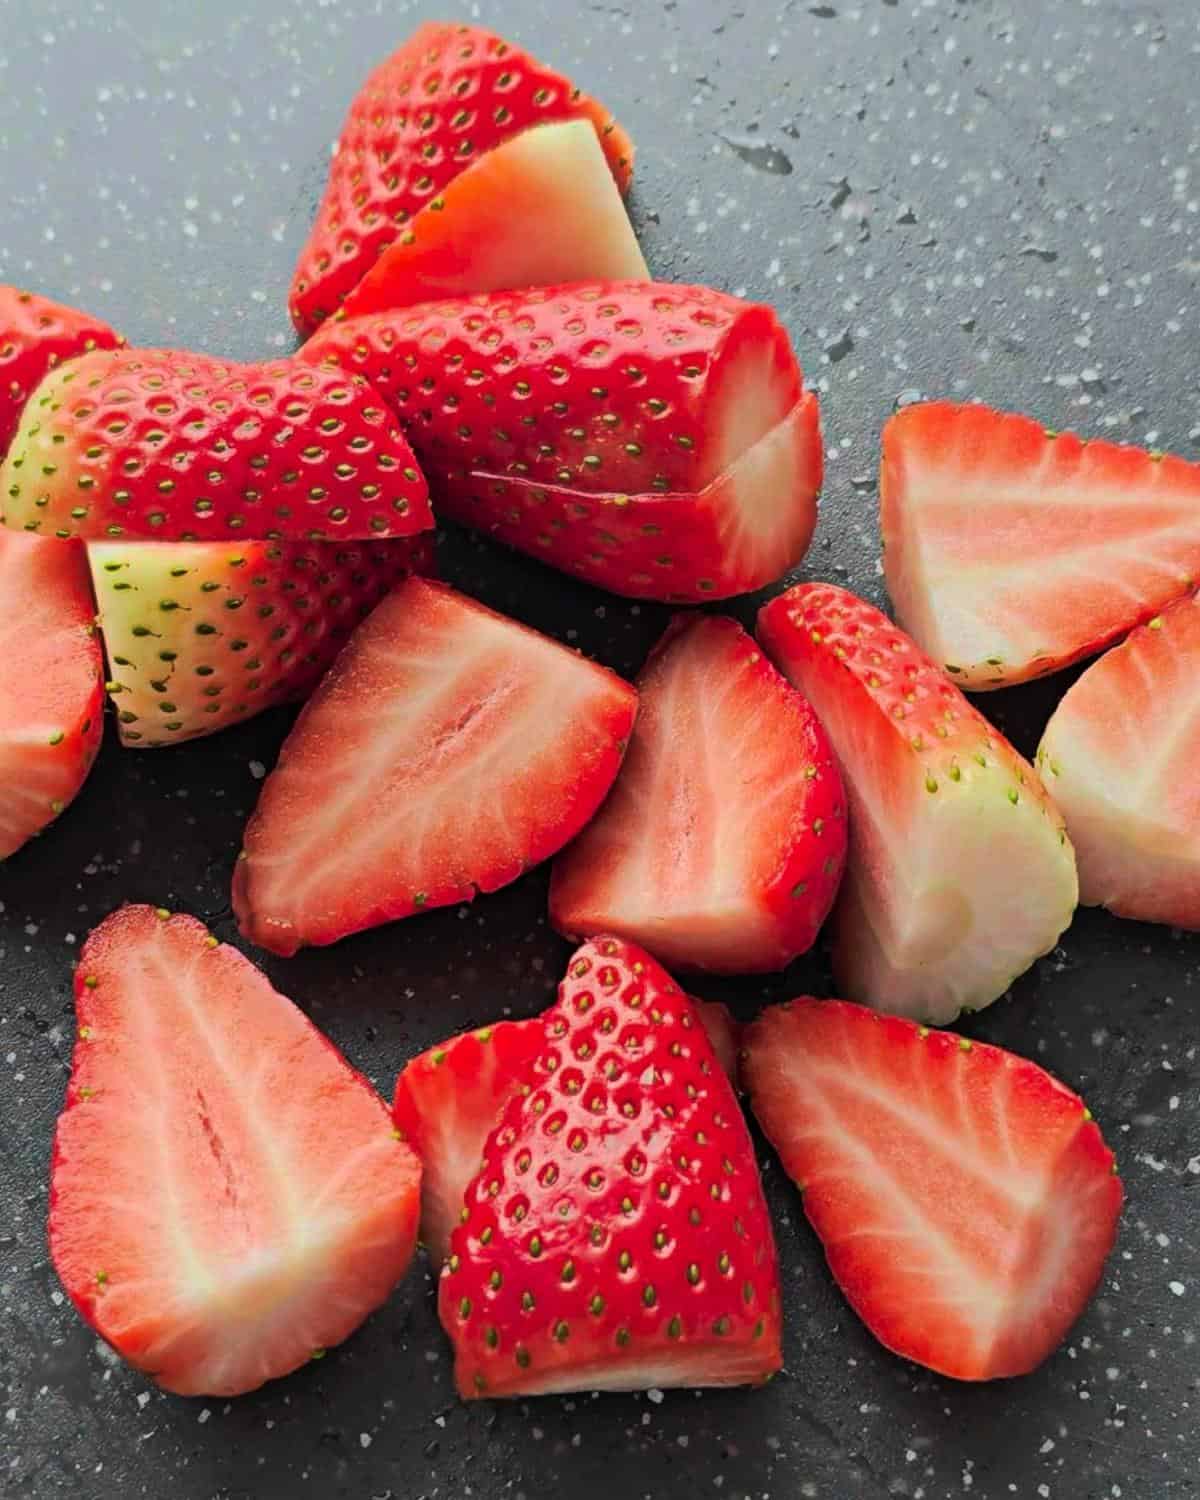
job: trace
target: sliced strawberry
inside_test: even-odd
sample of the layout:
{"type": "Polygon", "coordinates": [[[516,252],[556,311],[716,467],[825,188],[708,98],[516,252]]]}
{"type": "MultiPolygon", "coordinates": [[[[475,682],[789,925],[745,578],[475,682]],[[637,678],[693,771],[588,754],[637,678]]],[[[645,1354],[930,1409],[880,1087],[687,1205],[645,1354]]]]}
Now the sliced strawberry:
{"type": "Polygon", "coordinates": [[[478,158],[389,246],[349,295],[336,317],[353,317],[429,300],[505,289],[597,279],[649,279],[648,269],[591,122],[575,120],[528,129],[478,158]]]}
{"type": "Polygon", "coordinates": [[[277,704],[307,697],[354,629],[398,580],[410,572],[429,573],[435,569],[432,532],[413,537],[377,542],[209,542],[187,543],[130,542],[90,543],[87,548],[111,673],[109,685],[124,745],[152,748],[210,734],[277,704]]]}
{"type": "Polygon", "coordinates": [[[6,858],[44,828],[71,802],[87,777],[100,744],[103,722],[103,660],[93,624],[94,608],[83,549],[0,531],[0,858],[6,858]]]}
{"type": "Polygon", "coordinates": [[[196,920],[134,905],[116,912],[92,934],[82,952],[76,980],[77,1040],[66,1105],[57,1125],[52,1168],[49,1233],[52,1259],[66,1290],[84,1319],[129,1362],[180,1394],[235,1395],[289,1372],[347,1337],[389,1294],[411,1261],[418,1220],[420,1166],[394,1130],[381,1099],[323,1035],[236,950],[218,944],[196,920]]]}
{"type": "Polygon", "coordinates": [[[804,555],[814,529],[823,462],[817,398],[806,391],[786,331],[771,310],[701,287],[622,282],[540,288],[430,304],[329,325],[301,351],[301,357],[367,376],[397,414],[447,514],[615,593],[683,601],[721,598],[771,583],[804,555]]]}
{"type": "Polygon", "coordinates": [[[822,1243],[835,1280],[875,1337],[895,1353],[961,1380],[984,1380],[1022,1374],[1034,1369],[1057,1347],[1095,1292],[1114,1241],[1123,1194],[1111,1154],[1081,1099],[1035,1064],[1003,1050],[838,1001],[803,998],[767,1010],[747,1029],[743,1068],[755,1115],[803,1194],[804,1211],[822,1243]]]}
{"type": "Polygon", "coordinates": [[[554,853],[592,817],[616,777],[636,712],[635,689],[599,665],[443,586],[414,578],[400,584],[356,633],[307,706],[286,742],[249,826],[233,889],[241,929],[250,940],[285,955],[307,944],[327,944],[364,928],[497,889],[554,853]]]}
{"type": "Polygon", "coordinates": [[[810,707],[764,657],[752,638],[733,619],[690,615],[674,621],[637,681],[641,708],[622,773],[598,816],[556,861],[550,894],[551,921],[568,936],[615,932],[641,944],[672,966],[733,973],[778,970],[811,946],[837,892],[846,852],[845,794],[833,753],[810,707]]]}
{"type": "Polygon", "coordinates": [[[1078,857],[1081,902],[1103,906],[1123,917],[1200,929],[1200,739],[1200,601],[1193,595],[1177,601],[1090,667],[1065,694],[1046,727],[1036,762],[1064,815],[1078,857]]]}
{"type": "Polygon", "coordinates": [[[835,915],[834,964],[841,987],[854,998],[883,1009],[939,1023],[990,1004],[1038,957],[1050,950],[1071,920],[1078,895],[1074,857],[1063,824],[1037,773],[908,638],[873,606],[830,584],[797,585],[764,607],[757,632],[764,648],[813,705],[831,741],[845,780],[850,812],[850,840],[845,879],[835,915]]]}
{"type": "Polygon", "coordinates": [[[440,1315],[456,1350],[456,1382],[462,1396],[516,1396],[559,1391],[757,1383],[774,1373],[780,1365],[780,1298],[775,1248],[753,1149],[739,1106],[689,1001],[649,956],[618,939],[604,939],[579,949],[544,1024],[543,1051],[486,1142],[483,1166],[467,1190],[465,1220],[455,1229],[440,1286],[440,1315]]]}
{"type": "MultiPolygon", "coordinates": [[[[294,274],[290,302],[293,321],[304,335],[333,313],[391,247],[410,233],[423,237],[453,182],[494,148],[534,126],[571,120],[590,121],[621,192],[629,188],[634,147],[626,134],[597,101],[511,43],[479,27],[427,22],[369,76],[350,107],[331,166],[325,194],[294,274]]],[[[531,249],[541,230],[535,217],[525,225],[531,249]]]]}
{"type": "Polygon", "coordinates": [[[1115,444],[1053,433],[1029,418],[973,406],[934,403],[905,408],[884,427],[881,495],[885,574],[898,618],[926,651],[964,686],[980,691],[1039,677],[1093,654],[1190,588],[1200,576],[1200,464],[1115,444]]]}
{"type": "MultiPolygon", "coordinates": [[[[392,1113],[396,1127],[422,1160],[421,1236],[435,1265],[440,1265],[448,1254],[451,1232],[461,1220],[466,1189],[479,1169],[485,1145],[505,1103],[521,1086],[545,1044],[541,1017],[520,1021],[504,1021],[450,1038],[411,1060],[398,1077],[392,1113]]],[[[718,1061],[732,1082],[736,1078],[740,1029],[726,1006],[718,1002],[692,1001],[718,1061]]]]}
{"type": "Polygon", "coordinates": [[[86,354],[51,372],[32,395],[0,476],[6,525],[47,536],[181,540],[364,538],[409,535],[432,525],[426,486],[407,443],[376,396],[363,381],[287,359],[254,365],[231,365],[200,355],[161,350],[114,350],[86,354]]]}
{"type": "Polygon", "coordinates": [[[92,350],[115,348],[124,341],[106,323],[74,309],[9,285],[0,284],[0,461],[17,431],[27,399],[47,374],[65,361],[92,350]]]}

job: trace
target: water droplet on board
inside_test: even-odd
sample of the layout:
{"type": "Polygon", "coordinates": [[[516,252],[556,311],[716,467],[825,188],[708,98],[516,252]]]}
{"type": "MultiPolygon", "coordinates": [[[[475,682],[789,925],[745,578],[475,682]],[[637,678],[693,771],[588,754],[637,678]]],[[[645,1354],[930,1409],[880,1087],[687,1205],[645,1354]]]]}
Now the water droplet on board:
{"type": "Polygon", "coordinates": [[[824,352],[828,357],[831,363],[836,364],[852,352],[855,346],[849,328],[845,328],[837,338],[824,346],[824,352]]]}
{"type": "Polygon", "coordinates": [[[919,403],[923,400],[922,392],[915,388],[906,388],[897,394],[893,402],[893,410],[898,411],[906,407],[919,403]]]}
{"type": "Polygon", "coordinates": [[[779,147],[769,142],[756,140],[748,136],[723,135],[721,138],[742,161],[756,170],[776,175],[790,175],[794,169],[790,157],[779,147]]]}

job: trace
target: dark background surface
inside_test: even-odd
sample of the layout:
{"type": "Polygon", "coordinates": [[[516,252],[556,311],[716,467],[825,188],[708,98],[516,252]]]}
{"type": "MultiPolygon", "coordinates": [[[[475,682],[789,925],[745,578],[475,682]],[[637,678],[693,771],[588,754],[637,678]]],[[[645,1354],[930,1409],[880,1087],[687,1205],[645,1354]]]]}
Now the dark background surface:
{"type": "MultiPolygon", "coordinates": [[[[1099,1297],[1060,1353],[1031,1378],[988,1388],[957,1387],[893,1358],[875,1344],[834,1290],[791,1188],[765,1160],[785,1275],[787,1373],[762,1392],[556,1398],[506,1405],[458,1405],[423,1260],[383,1311],[323,1363],[233,1403],[167,1397],[101,1349],[60,1293],[44,1248],[47,1154],[71,1056],[71,963],[87,929],[124,899],[196,911],[229,938],[228,879],[242,824],[290,719],[280,712],[196,746],[123,753],[111,738],[87,789],[59,826],[0,872],[0,1494],[205,1500],[548,1496],[739,1500],[875,1497],[1177,1497],[1199,1487],[1200,1116],[1195,938],[1082,913],[1058,949],[969,1030],[1035,1057],[1084,1092],[1117,1152],[1129,1192],[1122,1234],[1099,1297]]],[[[611,103],[640,145],[633,213],[658,276],[702,281],[776,303],[824,400],[829,475],[818,538],[804,568],[881,599],[874,484],[879,424],[910,393],[980,396],[1067,426],[1200,455],[1200,20],[1194,0],[723,0],[488,0],[463,12],[506,31],[611,103]]],[[[436,7],[318,0],[0,0],[0,275],[107,316],[134,342],[175,343],[248,359],[291,345],[284,295],[346,104],[365,71],[436,7]]],[[[503,892],[267,968],[386,1094],[403,1060],[451,1031],[545,1004],[568,950],[546,927],[544,871],[503,892]]],[[[482,542],[454,535],[442,547],[446,576],[485,599],[633,674],[667,613],[600,595],[482,542]]],[[[1028,753],[1062,680],[982,700],[1028,753]]],[[[829,983],[816,956],[777,980],[724,987],[741,1011],[829,983]]]]}

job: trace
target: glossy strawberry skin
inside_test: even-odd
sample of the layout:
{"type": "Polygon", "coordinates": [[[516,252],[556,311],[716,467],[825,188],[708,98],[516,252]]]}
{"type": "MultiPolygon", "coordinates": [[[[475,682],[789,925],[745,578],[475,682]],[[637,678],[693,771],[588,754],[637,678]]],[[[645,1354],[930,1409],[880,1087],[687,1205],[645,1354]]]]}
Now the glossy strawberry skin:
{"type": "Polygon", "coordinates": [[[445,186],[490,148],[534,125],[581,118],[592,121],[619,187],[625,192],[632,178],[633,144],[604,107],[512,43],[479,27],[432,22],[421,25],[403,45],[372,72],[351,104],[330,169],[326,190],[294,274],[289,303],[296,329],[304,336],[337,311],[346,297],[418,215],[435,207],[445,186]]]}
{"type": "Polygon", "coordinates": [[[288,359],[238,366],[200,355],[168,350],[115,350],[87,354],[49,375],[31,398],[0,478],[6,525],[48,537],[96,539],[199,540],[259,539],[339,540],[411,535],[432,525],[426,485],[410,449],[380,400],[364,383],[288,359]]]}

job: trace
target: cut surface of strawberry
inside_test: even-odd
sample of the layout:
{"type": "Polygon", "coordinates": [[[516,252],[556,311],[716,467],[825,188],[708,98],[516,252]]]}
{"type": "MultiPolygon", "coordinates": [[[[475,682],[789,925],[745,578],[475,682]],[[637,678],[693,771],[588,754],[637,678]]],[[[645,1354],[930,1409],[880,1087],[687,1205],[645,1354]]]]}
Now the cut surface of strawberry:
{"type": "Polygon", "coordinates": [[[1028,1373],[1052,1353],[1091,1299],[1114,1241],[1123,1195],[1111,1153],[1081,1099],[1035,1064],[997,1048],[842,1002],[805,998],[767,1009],[746,1031],[743,1069],[754,1113],[802,1193],[805,1213],[821,1241],[835,1280],[876,1338],[896,1353],[957,1379],[979,1381],[1028,1373]]]}
{"type": "Polygon", "coordinates": [[[418,533],[433,524],[424,477],[387,407],[363,382],[291,359],[241,366],[195,354],[166,350],[107,350],[84,355],[49,373],[30,399],[0,475],[4,522],[11,528],[57,538],[191,540],[384,538],[418,533]]]}
{"type": "Polygon", "coordinates": [[[754,640],[731,618],[677,617],[638,678],[639,714],[622,772],[599,814],[556,861],[550,893],[551,918],[558,930],[575,937],[611,932],[640,943],[670,966],[739,973],[778,970],[811,946],[837,892],[846,852],[845,793],[832,750],[810,707],[767,660],[754,640]]]}
{"type": "Polygon", "coordinates": [[[1046,727],[1036,763],[1064,815],[1078,857],[1081,902],[1104,907],[1122,917],[1200,929],[1200,749],[1200,604],[1194,594],[1174,603],[1087,669],[1065,694],[1046,727]]]}
{"type": "Polygon", "coordinates": [[[0,284],[0,462],[16,432],[28,398],[46,375],[67,360],[97,349],[112,349],[124,342],[109,325],[78,310],[12,286],[0,284]]]}
{"type": "Polygon", "coordinates": [[[179,1394],[236,1395],[289,1372],[346,1338],[391,1293],[412,1258],[418,1221],[420,1165],[398,1137],[382,1101],[328,1040],[238,952],[215,941],[195,919],[132,905],[117,912],[92,933],[81,954],[76,979],[77,1040],[66,1104],[55,1135],[50,1198],[50,1253],[64,1287],[84,1319],[128,1361],[179,1394]]]}
{"type": "Polygon", "coordinates": [[[301,700],[309,694],[356,627],[397,582],[410,572],[434,572],[433,533],[376,542],[92,542],[87,550],[110,671],[109,688],[124,745],[151,749],[215,732],[278,703],[301,700]]]}
{"type": "MultiPolygon", "coordinates": [[[[629,188],[634,146],[601,104],[509,41],[479,27],[433,22],[421,25],[405,43],[371,73],[351,105],[330,168],[326,190],[295,271],[290,296],[291,314],[299,331],[306,335],[331,316],[392,246],[411,233],[422,238],[458,178],[508,140],[536,126],[575,120],[590,122],[620,192],[629,188]]],[[[527,224],[528,238],[536,238],[540,227],[536,214],[527,224]]]]}
{"type": "Polygon", "coordinates": [[[538,288],[428,304],[329,325],[303,348],[300,357],[366,377],[391,405],[436,490],[440,511],[601,587],[626,595],[691,602],[730,596],[770,584],[804,555],[814,530],[823,464],[817,397],[806,390],[786,331],[772,310],[709,289],[638,281],[538,288]]]}
{"type": "Polygon", "coordinates": [[[411,578],[398,586],[355,634],[306,706],[263,789],[237,868],[233,898],[243,933],[261,946],[289,955],[305,944],[325,944],[374,925],[495,890],[554,853],[592,817],[616,777],[637,710],[636,691],[606,668],[442,585],[411,578]]]}
{"type": "Polygon", "coordinates": [[[101,740],[103,724],[103,659],[93,623],[94,608],[83,547],[39,541],[0,530],[0,858],[6,858],[55,819],[74,798],[90,771],[101,740]]]}
{"type": "Polygon", "coordinates": [[[1102,649],[1200,581],[1200,463],[1048,430],[1028,417],[948,402],[907,407],[884,428],[880,495],[885,577],[900,622],[934,660],[972,691],[1000,687],[1051,673],[1102,649]]]}
{"type": "Polygon", "coordinates": [[[649,278],[649,272],[597,136],[590,121],[576,120],[531,128],[487,152],[467,167],[384,253],[348,297],[336,316],[348,318],[439,298],[572,281],[649,278]]]}
{"type": "Polygon", "coordinates": [[[1071,920],[1077,899],[1076,862],[1059,813],[1036,772],[901,630],[867,602],[831,584],[802,584],[776,598],[759,613],[758,638],[772,659],[813,705],[840,763],[849,803],[849,853],[834,922],[834,966],[843,993],[879,1008],[941,1024],[994,1001],[1038,958],[1050,950],[1071,920]]]}
{"type": "Polygon", "coordinates": [[[455,1348],[457,1388],[464,1397],[527,1395],[560,1391],[759,1383],[780,1365],[780,1300],[774,1241],[747,1126],[691,1002],[645,952],[610,937],[586,945],[572,958],[556,1004],[543,1017],[545,1043],[528,1087],[510,1098],[485,1146],[483,1165],[467,1189],[465,1218],[454,1231],[438,1294],[441,1318],[455,1348]]]}

